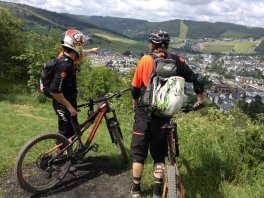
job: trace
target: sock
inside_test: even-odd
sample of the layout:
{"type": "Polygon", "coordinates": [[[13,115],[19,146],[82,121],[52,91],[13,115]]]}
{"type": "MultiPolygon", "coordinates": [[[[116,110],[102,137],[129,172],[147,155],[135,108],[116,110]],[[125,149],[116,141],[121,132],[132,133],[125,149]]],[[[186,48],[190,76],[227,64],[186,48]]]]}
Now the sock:
{"type": "Polygon", "coordinates": [[[153,191],[154,195],[158,195],[158,196],[162,195],[162,183],[156,183],[155,181],[154,190],[153,191]]]}

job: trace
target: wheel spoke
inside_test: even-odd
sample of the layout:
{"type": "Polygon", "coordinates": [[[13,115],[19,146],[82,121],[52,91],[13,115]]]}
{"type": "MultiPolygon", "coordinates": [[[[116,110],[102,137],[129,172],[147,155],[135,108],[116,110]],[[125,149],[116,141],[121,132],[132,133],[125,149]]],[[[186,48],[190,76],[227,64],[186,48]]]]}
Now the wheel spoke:
{"type": "Polygon", "coordinates": [[[60,152],[60,147],[55,145],[58,142],[63,142],[59,144],[67,146],[68,142],[67,139],[62,136],[58,134],[44,134],[46,135],[41,135],[28,142],[24,148],[21,151],[17,160],[15,170],[15,174],[20,185],[26,190],[33,192],[39,192],[44,191],[53,187],[64,178],[69,168],[71,162],[63,159],[67,157],[71,153],[70,149],[58,155],[60,152]]]}

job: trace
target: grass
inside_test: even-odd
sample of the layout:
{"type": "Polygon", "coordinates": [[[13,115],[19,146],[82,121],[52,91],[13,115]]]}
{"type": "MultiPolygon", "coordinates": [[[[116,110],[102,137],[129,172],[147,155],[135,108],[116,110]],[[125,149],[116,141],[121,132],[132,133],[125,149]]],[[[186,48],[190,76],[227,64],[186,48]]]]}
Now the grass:
{"type": "MultiPolygon", "coordinates": [[[[22,146],[33,137],[41,133],[57,132],[57,119],[50,100],[43,104],[38,102],[38,96],[29,96],[24,86],[11,85],[5,82],[1,82],[0,95],[1,122],[0,123],[0,147],[1,151],[0,156],[0,175],[5,171],[13,167],[17,155],[22,146]],[[3,88],[7,86],[13,87],[9,93],[3,88]],[[19,94],[14,94],[16,92],[19,94]]],[[[92,153],[91,151],[92,156],[102,155],[109,156],[113,159],[113,162],[117,161],[118,162],[120,158],[118,155],[116,147],[112,144],[104,119],[99,127],[93,142],[99,144],[100,148],[98,153],[92,153]]],[[[127,150],[129,147],[132,118],[127,113],[127,116],[123,116],[119,121],[124,135],[124,142],[127,150]]],[[[83,122],[87,114],[86,113],[86,108],[79,112],[79,122],[83,122]]],[[[112,104],[121,107],[119,107],[122,112],[122,105],[120,106],[117,101],[112,104]]],[[[84,134],[83,139],[87,138],[89,130],[84,134]]],[[[118,110],[117,111],[117,115],[119,115],[118,110]]]]}
{"type": "Polygon", "coordinates": [[[89,44],[89,48],[95,47],[99,47],[98,46],[103,49],[108,49],[117,51],[121,53],[124,53],[125,51],[129,51],[133,54],[138,54],[142,53],[148,49],[147,45],[148,44],[141,41],[137,41],[129,39],[119,36],[100,30],[96,29],[89,28],[82,31],[84,32],[88,32],[89,36],[90,34],[94,35],[93,40],[96,43],[92,44],[89,44]]]}
{"type": "Polygon", "coordinates": [[[244,38],[248,38],[248,34],[233,30],[229,30],[225,32],[220,36],[223,38],[239,38],[243,39],[244,38]]]}
{"type": "MultiPolygon", "coordinates": [[[[220,114],[222,113],[211,108],[202,110],[202,112],[193,112],[186,116],[180,116],[178,119],[178,129],[180,141],[180,149],[181,155],[179,159],[179,162],[182,178],[185,188],[186,197],[258,197],[263,191],[257,186],[261,184],[255,176],[250,174],[250,170],[243,159],[245,159],[247,154],[240,151],[242,145],[245,140],[245,130],[254,131],[255,126],[253,126],[249,119],[243,116],[239,112],[235,112],[229,116],[220,114]],[[257,182],[253,184],[252,186],[252,181],[257,182]]],[[[263,177],[263,168],[260,164],[257,168],[260,177],[263,177]]],[[[263,125],[259,132],[263,131],[263,125]]]]}
{"type": "MultiPolygon", "coordinates": [[[[209,197],[216,198],[229,197],[234,198],[238,197],[253,198],[263,196],[263,163],[258,166],[254,167],[257,177],[254,174],[246,165],[243,160],[246,154],[242,154],[239,147],[246,142],[244,134],[245,130],[250,131],[258,130],[260,134],[264,130],[263,126],[254,126],[249,119],[244,116],[240,113],[236,112],[228,116],[223,114],[219,111],[211,108],[207,108],[197,112],[192,112],[188,114],[178,115],[177,119],[180,144],[180,156],[178,159],[181,175],[185,190],[186,197],[209,197]]],[[[5,171],[13,168],[16,156],[22,145],[34,136],[40,133],[45,132],[57,131],[57,119],[49,101],[44,104],[39,104],[36,97],[31,97],[24,94],[16,94],[11,103],[7,93],[5,98],[0,93],[0,106],[1,110],[0,135],[0,175],[5,171]]],[[[129,94],[112,103],[115,108],[121,127],[124,139],[125,146],[130,154],[131,133],[133,122],[133,113],[129,106],[129,94]]],[[[118,164],[120,158],[117,154],[116,148],[112,144],[104,121],[100,126],[93,142],[100,145],[98,153],[91,152],[90,156],[107,156],[114,162],[118,164]]],[[[143,196],[148,198],[152,194],[153,182],[153,162],[150,156],[146,160],[142,184],[143,196]]],[[[83,120],[87,114],[84,108],[79,114],[79,121],[83,120]]],[[[131,176],[130,165],[128,167],[128,177],[131,176]]],[[[2,86],[0,92],[3,93],[2,86]]]]}
{"type": "Polygon", "coordinates": [[[185,24],[183,23],[185,22],[181,21],[180,26],[180,33],[177,39],[173,40],[171,40],[170,45],[170,47],[175,48],[177,48],[181,46],[185,42],[187,33],[188,31],[188,26],[185,24]]]}
{"type": "Polygon", "coordinates": [[[0,173],[9,168],[13,165],[17,154],[23,144],[32,137],[42,132],[54,131],[56,124],[55,116],[53,116],[54,113],[50,111],[46,105],[40,105],[36,108],[29,104],[12,104],[5,101],[0,101],[1,114],[1,118],[0,129],[1,133],[0,135],[1,141],[0,148],[2,152],[0,156],[1,161],[0,166],[0,173]]]}
{"type": "Polygon", "coordinates": [[[219,41],[207,43],[202,44],[204,45],[203,51],[207,53],[228,53],[226,52],[240,53],[247,54],[254,53],[254,50],[258,45],[260,41],[258,40],[256,41],[219,41]]]}
{"type": "Polygon", "coordinates": [[[179,39],[182,40],[186,40],[186,36],[188,31],[188,26],[185,24],[183,23],[185,22],[181,21],[180,26],[180,30],[179,39]]]}

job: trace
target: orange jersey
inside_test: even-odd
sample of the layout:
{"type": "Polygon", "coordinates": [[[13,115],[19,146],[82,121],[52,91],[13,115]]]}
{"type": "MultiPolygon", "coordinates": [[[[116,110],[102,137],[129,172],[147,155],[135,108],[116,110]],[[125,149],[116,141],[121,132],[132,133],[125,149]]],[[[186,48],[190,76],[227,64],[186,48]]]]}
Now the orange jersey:
{"type": "Polygon", "coordinates": [[[137,88],[141,88],[143,86],[147,87],[149,79],[151,75],[153,68],[154,59],[150,55],[146,55],[142,57],[139,63],[135,72],[134,77],[132,82],[132,86],[136,87],[137,88]]]}
{"type": "MultiPolygon", "coordinates": [[[[147,87],[150,77],[151,76],[154,64],[154,60],[152,56],[150,55],[144,55],[141,59],[138,65],[132,82],[132,86],[137,88],[141,88],[143,86],[147,87]]],[[[159,52],[158,56],[162,57],[166,55],[164,53],[160,53],[159,52]]]]}

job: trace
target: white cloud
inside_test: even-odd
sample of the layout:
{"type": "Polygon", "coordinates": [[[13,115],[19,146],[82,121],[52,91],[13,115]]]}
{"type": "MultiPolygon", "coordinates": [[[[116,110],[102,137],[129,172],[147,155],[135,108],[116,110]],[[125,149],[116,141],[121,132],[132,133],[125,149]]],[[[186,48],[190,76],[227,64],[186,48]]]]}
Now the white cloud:
{"type": "Polygon", "coordinates": [[[262,27],[264,28],[264,0],[132,0],[65,0],[61,1],[49,0],[6,0],[10,2],[21,3],[45,9],[62,13],[63,12],[71,13],[72,14],[106,16],[111,16],[127,18],[132,18],[159,22],[157,21],[162,21],[176,19],[185,19],[198,21],[219,22],[227,22],[249,26],[262,27]]]}

